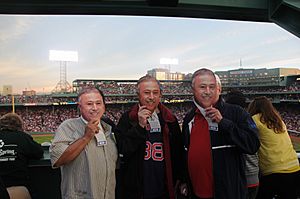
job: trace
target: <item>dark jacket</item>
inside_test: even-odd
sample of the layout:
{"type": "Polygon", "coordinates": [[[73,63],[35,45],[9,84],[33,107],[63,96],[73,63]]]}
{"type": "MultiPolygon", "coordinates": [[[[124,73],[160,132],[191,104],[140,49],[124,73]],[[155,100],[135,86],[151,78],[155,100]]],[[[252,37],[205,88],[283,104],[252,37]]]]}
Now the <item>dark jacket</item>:
{"type": "Polygon", "coordinates": [[[7,191],[6,187],[3,182],[0,176],[0,198],[3,199],[10,199],[9,195],[7,191]]]}
{"type": "MultiPolygon", "coordinates": [[[[118,147],[121,158],[121,166],[117,184],[119,187],[117,188],[120,193],[120,198],[125,199],[140,199],[143,195],[143,167],[146,142],[146,130],[139,125],[137,116],[138,110],[138,105],[134,105],[130,111],[123,114],[117,126],[119,133],[116,134],[118,147]]],[[[184,170],[183,168],[184,164],[183,157],[184,151],[182,135],[180,129],[177,119],[163,104],[159,104],[159,108],[161,116],[160,122],[163,136],[163,146],[165,165],[166,184],[170,198],[170,199],[174,199],[174,187],[177,180],[182,180],[184,170]]]]}
{"type": "MultiPolygon", "coordinates": [[[[214,185],[214,199],[246,199],[247,187],[245,173],[245,164],[243,156],[244,153],[249,154],[254,154],[258,149],[260,145],[257,132],[256,126],[249,114],[241,108],[235,105],[227,104],[220,99],[215,107],[219,110],[223,118],[218,125],[218,131],[210,131],[211,144],[212,150],[213,171],[214,185]]],[[[195,114],[196,106],[194,105],[191,111],[185,116],[183,126],[183,131],[186,153],[185,157],[187,162],[190,139],[189,123],[193,120],[195,114]]]]}
{"type": "Polygon", "coordinates": [[[43,157],[43,150],[40,144],[36,143],[31,136],[23,132],[14,131],[8,130],[0,130],[0,151],[1,149],[0,158],[1,159],[0,166],[0,175],[6,187],[15,186],[28,186],[28,182],[29,178],[28,169],[27,167],[29,159],[39,159],[43,157]]]}

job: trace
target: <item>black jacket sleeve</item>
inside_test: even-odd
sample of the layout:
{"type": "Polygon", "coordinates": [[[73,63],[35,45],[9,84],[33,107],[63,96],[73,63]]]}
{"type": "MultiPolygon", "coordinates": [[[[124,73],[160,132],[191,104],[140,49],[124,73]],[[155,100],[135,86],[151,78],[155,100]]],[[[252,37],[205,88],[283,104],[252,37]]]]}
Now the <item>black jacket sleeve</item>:
{"type": "Polygon", "coordinates": [[[243,109],[239,107],[230,105],[229,107],[231,116],[226,117],[228,116],[226,115],[230,113],[225,113],[224,117],[223,118],[219,124],[222,129],[229,134],[231,140],[233,144],[235,144],[243,153],[250,154],[255,154],[259,148],[260,144],[258,136],[258,132],[256,126],[254,122],[248,113],[243,109]]]}
{"type": "Polygon", "coordinates": [[[118,150],[121,157],[125,160],[128,158],[130,158],[132,154],[133,154],[142,147],[145,147],[146,135],[146,130],[140,126],[137,122],[131,121],[130,121],[128,112],[127,112],[122,115],[117,125],[116,135],[118,150]]]}

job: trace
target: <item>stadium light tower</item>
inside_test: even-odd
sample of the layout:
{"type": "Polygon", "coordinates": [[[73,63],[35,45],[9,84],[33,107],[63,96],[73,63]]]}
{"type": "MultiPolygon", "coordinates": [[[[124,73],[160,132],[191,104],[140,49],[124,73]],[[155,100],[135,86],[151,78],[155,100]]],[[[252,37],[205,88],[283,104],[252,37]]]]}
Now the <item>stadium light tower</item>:
{"type": "Polygon", "coordinates": [[[72,86],[68,83],[67,78],[67,72],[66,70],[67,62],[78,62],[78,52],[76,51],[68,51],[54,50],[50,50],[49,53],[49,60],[52,61],[59,61],[60,65],[60,80],[52,91],[54,93],[64,93],[71,92],[72,90],[72,86]]]}

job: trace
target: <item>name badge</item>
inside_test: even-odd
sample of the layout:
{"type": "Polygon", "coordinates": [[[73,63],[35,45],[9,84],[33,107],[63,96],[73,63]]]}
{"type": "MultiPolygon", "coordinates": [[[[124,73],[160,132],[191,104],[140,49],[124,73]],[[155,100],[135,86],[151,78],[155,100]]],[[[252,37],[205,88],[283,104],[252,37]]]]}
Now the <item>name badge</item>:
{"type": "Polygon", "coordinates": [[[209,129],[211,131],[218,131],[218,123],[214,122],[211,122],[213,121],[209,118],[206,118],[208,123],[209,129]]]}
{"type": "Polygon", "coordinates": [[[159,121],[160,120],[149,118],[148,121],[150,128],[150,133],[161,132],[161,127],[159,121]]]}
{"type": "Polygon", "coordinates": [[[99,146],[103,146],[107,144],[107,142],[105,134],[102,132],[98,132],[100,133],[95,134],[96,141],[96,145],[99,146]]]}

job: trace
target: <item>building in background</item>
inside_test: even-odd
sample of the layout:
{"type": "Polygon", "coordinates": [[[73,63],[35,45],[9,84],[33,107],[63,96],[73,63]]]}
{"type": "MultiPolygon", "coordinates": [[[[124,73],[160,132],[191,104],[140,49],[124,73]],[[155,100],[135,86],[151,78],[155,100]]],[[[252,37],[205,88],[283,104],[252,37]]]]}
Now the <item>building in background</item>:
{"type": "Polygon", "coordinates": [[[220,77],[222,85],[225,87],[251,87],[255,86],[259,87],[280,86],[290,86],[292,82],[295,82],[295,78],[298,78],[300,75],[300,69],[294,68],[277,68],[269,69],[265,68],[257,69],[245,69],[241,68],[239,69],[224,71],[214,71],[220,77]]]}
{"type": "Polygon", "coordinates": [[[149,75],[156,78],[158,80],[183,80],[185,78],[185,74],[179,72],[171,73],[169,69],[159,68],[153,68],[155,69],[148,70],[147,73],[149,75]]]}
{"type": "Polygon", "coordinates": [[[22,91],[22,95],[27,96],[35,96],[36,95],[36,91],[32,90],[27,90],[29,91],[26,90],[24,91],[22,91]]]}
{"type": "Polygon", "coordinates": [[[12,95],[13,89],[12,85],[3,85],[2,95],[4,96],[11,95],[12,95]]]}

